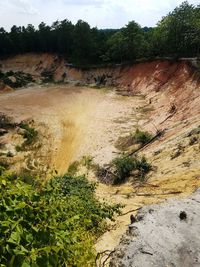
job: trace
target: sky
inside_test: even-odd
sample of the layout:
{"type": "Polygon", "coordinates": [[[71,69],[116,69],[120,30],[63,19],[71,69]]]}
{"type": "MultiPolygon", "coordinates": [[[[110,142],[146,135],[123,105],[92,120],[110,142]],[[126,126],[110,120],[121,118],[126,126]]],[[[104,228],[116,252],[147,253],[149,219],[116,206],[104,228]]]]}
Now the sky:
{"type": "MultiPolygon", "coordinates": [[[[0,0],[0,27],[4,27],[7,31],[14,25],[21,26],[25,26],[28,24],[32,24],[37,27],[42,21],[49,25],[51,25],[54,21],[59,20],[67,19],[75,23],[80,19],[81,19],[89,23],[91,27],[106,28],[120,28],[126,25],[130,21],[134,20],[142,26],[155,26],[160,19],[171,11],[177,6],[181,4],[183,0],[0,0]]],[[[195,5],[199,4],[200,0],[189,0],[188,2],[195,5]]]]}

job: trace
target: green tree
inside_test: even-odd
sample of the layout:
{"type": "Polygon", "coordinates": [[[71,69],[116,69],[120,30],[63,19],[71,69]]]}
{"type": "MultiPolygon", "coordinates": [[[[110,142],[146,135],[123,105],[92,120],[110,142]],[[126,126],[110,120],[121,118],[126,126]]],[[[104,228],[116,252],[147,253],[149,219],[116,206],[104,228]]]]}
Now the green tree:
{"type": "Polygon", "coordinates": [[[124,37],[121,31],[120,31],[118,32],[117,32],[109,38],[108,43],[107,41],[108,47],[108,53],[107,51],[108,60],[111,60],[115,62],[123,62],[126,57],[126,46],[125,42],[124,37]]]}
{"type": "Polygon", "coordinates": [[[130,60],[133,60],[142,56],[143,47],[144,47],[143,31],[140,25],[135,22],[136,21],[132,21],[128,23],[128,24],[123,30],[122,28],[122,33],[124,37],[125,47],[126,51],[125,52],[126,58],[130,60]]]}
{"type": "Polygon", "coordinates": [[[186,1],[174,10],[174,11],[170,13],[159,22],[155,33],[155,37],[163,48],[164,49],[159,51],[165,55],[177,56],[178,57],[183,56],[187,57],[196,55],[198,53],[199,31],[200,30],[199,23],[199,16],[196,14],[199,14],[199,7],[196,8],[192,5],[191,5],[186,1]]]}
{"type": "Polygon", "coordinates": [[[55,40],[55,45],[54,50],[57,52],[65,54],[69,57],[72,55],[73,51],[73,34],[74,28],[73,24],[69,21],[68,20],[64,20],[60,22],[58,21],[53,24],[51,28],[53,33],[52,33],[55,40]]]}
{"type": "Polygon", "coordinates": [[[9,35],[5,30],[4,28],[0,28],[0,55],[4,55],[11,54],[12,52],[13,44],[12,40],[11,40],[9,35]]]}
{"type": "Polygon", "coordinates": [[[79,20],[75,26],[73,37],[74,37],[74,57],[76,62],[79,63],[88,63],[90,58],[91,52],[91,33],[89,24],[81,20],[79,20]]]}
{"type": "Polygon", "coordinates": [[[111,36],[109,40],[108,41],[108,53],[111,60],[116,62],[131,61],[142,56],[143,56],[145,48],[144,36],[144,32],[140,26],[136,22],[132,21],[128,23],[128,25],[124,28],[123,28],[118,32],[111,36]]]}
{"type": "Polygon", "coordinates": [[[39,27],[38,33],[39,49],[42,52],[47,52],[51,51],[51,28],[48,26],[43,22],[39,24],[38,29],[39,27]]]}

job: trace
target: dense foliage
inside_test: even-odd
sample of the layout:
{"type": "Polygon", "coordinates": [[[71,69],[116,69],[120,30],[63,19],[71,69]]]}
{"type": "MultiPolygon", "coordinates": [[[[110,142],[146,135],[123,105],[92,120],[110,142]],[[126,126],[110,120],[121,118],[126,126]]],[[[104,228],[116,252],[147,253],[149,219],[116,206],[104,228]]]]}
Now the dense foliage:
{"type": "Polygon", "coordinates": [[[0,266],[16,266],[31,267],[44,266],[93,266],[95,253],[93,247],[94,241],[105,229],[105,218],[112,219],[115,212],[119,212],[119,205],[111,206],[98,202],[94,195],[95,189],[95,185],[88,182],[85,177],[76,177],[69,175],[53,178],[42,186],[38,186],[38,183],[30,184],[24,182],[15,175],[7,175],[1,166],[0,169],[0,266]]]}
{"type": "Polygon", "coordinates": [[[46,25],[43,21],[36,30],[30,23],[27,27],[18,27],[14,25],[9,33],[2,28],[0,28],[0,55],[5,56],[19,53],[34,52],[51,52],[65,55],[68,61],[78,64],[94,64],[114,62],[118,63],[135,60],[141,58],[149,58],[158,56],[163,57],[190,57],[199,56],[200,52],[200,5],[197,6],[191,5],[186,1],[162,19],[155,28],[141,28],[140,25],[133,21],[121,29],[117,30],[99,30],[96,28],[90,28],[89,24],[80,19],[74,26],[69,20],[57,21],[50,26],[46,25]]]}

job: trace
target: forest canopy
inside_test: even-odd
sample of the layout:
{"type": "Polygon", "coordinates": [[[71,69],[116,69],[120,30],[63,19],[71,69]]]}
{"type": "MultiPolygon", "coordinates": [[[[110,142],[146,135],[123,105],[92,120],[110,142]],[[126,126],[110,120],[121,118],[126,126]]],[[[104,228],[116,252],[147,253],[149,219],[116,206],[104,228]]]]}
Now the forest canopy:
{"type": "Polygon", "coordinates": [[[200,55],[200,5],[195,6],[186,1],[160,20],[154,28],[142,27],[134,21],[129,22],[126,26],[118,30],[112,29],[101,29],[93,28],[86,22],[79,20],[75,25],[67,19],[55,22],[50,26],[46,25],[44,22],[40,23],[37,29],[29,23],[26,27],[14,25],[8,33],[4,28],[0,28],[0,56],[8,56],[22,53],[33,52],[39,53],[43,52],[63,54],[69,62],[76,64],[91,64],[114,63],[120,63],[143,58],[168,57],[178,58],[181,57],[195,57],[200,55]]]}

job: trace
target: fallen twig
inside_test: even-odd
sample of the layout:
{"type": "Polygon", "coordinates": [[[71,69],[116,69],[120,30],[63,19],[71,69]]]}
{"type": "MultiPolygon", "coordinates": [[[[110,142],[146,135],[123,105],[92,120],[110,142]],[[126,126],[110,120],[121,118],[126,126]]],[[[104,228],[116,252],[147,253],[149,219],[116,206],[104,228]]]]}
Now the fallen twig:
{"type": "Polygon", "coordinates": [[[106,263],[110,257],[115,251],[114,249],[113,252],[112,250],[104,261],[103,260],[102,267],[104,267],[106,263]]]}
{"type": "Polygon", "coordinates": [[[128,156],[132,156],[133,155],[139,151],[146,147],[160,137],[164,134],[165,130],[162,130],[158,131],[156,135],[149,140],[148,142],[137,149],[129,153],[128,152],[128,156]]]}
{"type": "Polygon", "coordinates": [[[116,250],[110,251],[112,250],[104,250],[106,251],[99,252],[96,257],[95,262],[95,266],[98,267],[104,267],[106,263],[110,257],[115,251],[116,250]],[[105,260],[101,263],[101,259],[100,258],[101,256],[103,256],[101,257],[107,256],[105,260]],[[100,260],[99,264],[97,261],[100,259],[100,260]],[[110,254],[107,254],[108,253],[110,254]]]}
{"type": "Polygon", "coordinates": [[[175,111],[164,119],[160,124],[162,124],[168,120],[168,119],[172,117],[176,114],[176,109],[175,111]]]}
{"type": "Polygon", "coordinates": [[[141,249],[140,252],[144,254],[147,254],[153,256],[153,253],[151,253],[147,251],[145,251],[141,249]]]}
{"type": "Polygon", "coordinates": [[[127,212],[119,215],[119,216],[123,216],[129,214],[129,213],[137,211],[142,209],[142,207],[139,207],[139,208],[131,210],[130,210],[127,212]]]}
{"type": "Polygon", "coordinates": [[[156,194],[148,193],[136,193],[136,196],[152,196],[167,195],[176,194],[180,194],[183,192],[181,191],[169,191],[171,192],[159,193],[154,193],[156,194]]]}
{"type": "Polygon", "coordinates": [[[199,201],[195,199],[191,198],[191,200],[196,201],[194,202],[200,203],[200,201],[199,201]]]}
{"type": "Polygon", "coordinates": [[[141,184],[134,187],[133,188],[135,189],[149,186],[150,187],[157,188],[160,186],[158,185],[151,184],[146,182],[146,183],[141,184]]]}
{"type": "Polygon", "coordinates": [[[110,250],[105,250],[105,251],[97,253],[95,260],[95,263],[96,267],[102,266],[100,264],[99,266],[97,262],[101,255],[103,255],[108,252],[110,252],[110,250]]]}

